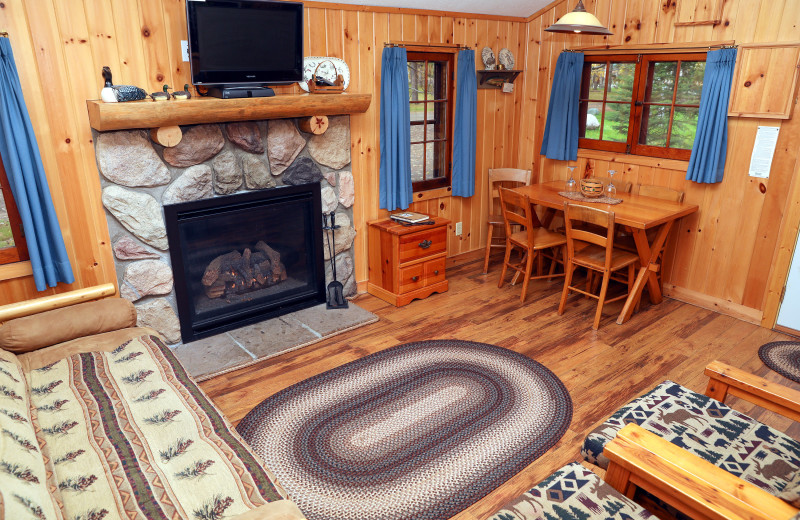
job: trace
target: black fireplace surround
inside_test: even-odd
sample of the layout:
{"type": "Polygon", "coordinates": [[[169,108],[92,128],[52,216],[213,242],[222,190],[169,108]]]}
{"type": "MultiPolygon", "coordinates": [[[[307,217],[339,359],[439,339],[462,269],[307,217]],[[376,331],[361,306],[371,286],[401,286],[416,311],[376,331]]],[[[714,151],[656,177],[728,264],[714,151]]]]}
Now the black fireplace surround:
{"type": "Polygon", "coordinates": [[[188,342],[325,302],[320,183],[309,183],[164,206],[166,226],[175,285],[182,341],[188,342]]]}

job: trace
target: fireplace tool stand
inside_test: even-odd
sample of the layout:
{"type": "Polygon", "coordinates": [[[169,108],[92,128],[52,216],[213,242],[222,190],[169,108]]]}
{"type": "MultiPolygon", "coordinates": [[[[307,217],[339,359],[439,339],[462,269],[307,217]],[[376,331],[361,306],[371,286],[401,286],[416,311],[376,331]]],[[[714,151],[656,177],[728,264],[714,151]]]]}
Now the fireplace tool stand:
{"type": "Polygon", "coordinates": [[[335,232],[340,226],[335,225],[335,212],[331,212],[329,215],[323,214],[323,230],[330,231],[330,234],[326,233],[328,248],[333,279],[327,286],[327,309],[341,309],[348,308],[348,301],[344,298],[343,291],[343,286],[341,282],[337,281],[335,254],[335,232]],[[330,226],[327,221],[328,215],[330,218],[330,226]]]}

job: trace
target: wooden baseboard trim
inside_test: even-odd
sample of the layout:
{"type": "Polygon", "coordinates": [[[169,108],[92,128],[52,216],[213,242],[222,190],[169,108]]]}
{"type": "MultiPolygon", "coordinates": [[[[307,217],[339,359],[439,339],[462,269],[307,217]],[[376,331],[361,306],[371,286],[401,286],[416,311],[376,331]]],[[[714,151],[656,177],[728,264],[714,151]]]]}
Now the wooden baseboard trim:
{"type": "Polygon", "coordinates": [[[485,253],[485,248],[480,248],[475,250],[448,257],[446,261],[446,268],[454,267],[477,261],[483,261],[485,253]]]}
{"type": "Polygon", "coordinates": [[[698,292],[668,284],[664,284],[664,295],[671,298],[739,319],[746,322],[761,326],[762,316],[762,310],[751,308],[725,300],[707,295],[698,292]]]}
{"type": "Polygon", "coordinates": [[[779,332],[790,335],[800,338],[800,331],[779,325],[774,325],[773,329],[779,332]]]}

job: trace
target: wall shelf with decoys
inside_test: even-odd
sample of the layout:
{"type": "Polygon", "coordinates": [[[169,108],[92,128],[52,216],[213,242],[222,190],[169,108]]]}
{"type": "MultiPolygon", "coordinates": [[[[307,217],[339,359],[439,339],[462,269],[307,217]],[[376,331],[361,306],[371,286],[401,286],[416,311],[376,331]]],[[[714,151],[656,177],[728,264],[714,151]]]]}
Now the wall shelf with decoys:
{"type": "Polygon", "coordinates": [[[478,89],[500,89],[504,83],[513,83],[517,77],[522,71],[520,70],[477,70],[478,89]]]}

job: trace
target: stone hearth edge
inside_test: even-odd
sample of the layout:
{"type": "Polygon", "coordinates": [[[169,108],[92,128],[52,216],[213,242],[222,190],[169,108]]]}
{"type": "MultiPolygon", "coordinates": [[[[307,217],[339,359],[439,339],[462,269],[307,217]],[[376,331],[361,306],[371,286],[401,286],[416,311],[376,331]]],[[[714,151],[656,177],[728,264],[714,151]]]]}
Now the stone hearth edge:
{"type": "MultiPolygon", "coordinates": [[[[336,223],[342,227],[335,234],[335,260],[338,279],[344,284],[345,295],[356,294],[352,246],[356,233],[352,223],[352,206],[354,202],[354,181],[350,165],[350,141],[349,116],[334,116],[325,134],[313,135],[300,132],[295,119],[278,119],[230,123],[183,126],[183,138],[176,147],[166,148],[152,141],[146,130],[93,131],[97,164],[101,176],[102,198],[112,243],[121,296],[133,302],[138,311],[140,324],[160,331],[172,346],[180,344],[180,331],[163,212],[163,205],[222,196],[242,192],[321,181],[322,212],[336,211],[336,223]]],[[[332,280],[328,249],[324,246],[326,284],[332,280]]]]}

